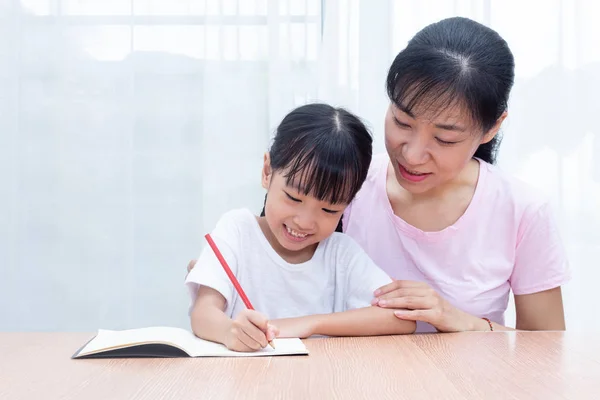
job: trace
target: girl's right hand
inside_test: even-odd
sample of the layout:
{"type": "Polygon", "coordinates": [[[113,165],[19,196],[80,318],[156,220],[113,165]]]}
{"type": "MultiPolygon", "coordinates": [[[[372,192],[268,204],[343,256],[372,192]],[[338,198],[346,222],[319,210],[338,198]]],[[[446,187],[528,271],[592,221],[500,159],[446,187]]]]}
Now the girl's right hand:
{"type": "Polygon", "coordinates": [[[262,314],[253,310],[244,310],[237,315],[236,318],[231,321],[231,325],[226,333],[223,343],[228,349],[240,352],[254,352],[266,347],[269,341],[273,340],[278,335],[278,329],[274,326],[268,323],[268,319],[262,314]]]}

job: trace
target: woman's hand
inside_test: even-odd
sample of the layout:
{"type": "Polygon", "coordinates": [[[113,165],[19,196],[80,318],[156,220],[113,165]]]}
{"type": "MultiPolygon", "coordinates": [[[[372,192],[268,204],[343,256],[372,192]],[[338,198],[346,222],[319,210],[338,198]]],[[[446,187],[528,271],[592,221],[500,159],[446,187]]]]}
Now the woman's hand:
{"type": "Polygon", "coordinates": [[[427,322],[442,332],[456,332],[474,330],[485,330],[486,322],[474,316],[468,314],[451,305],[427,284],[422,282],[397,280],[376,290],[372,304],[384,308],[397,309],[394,313],[399,319],[427,322]]]}

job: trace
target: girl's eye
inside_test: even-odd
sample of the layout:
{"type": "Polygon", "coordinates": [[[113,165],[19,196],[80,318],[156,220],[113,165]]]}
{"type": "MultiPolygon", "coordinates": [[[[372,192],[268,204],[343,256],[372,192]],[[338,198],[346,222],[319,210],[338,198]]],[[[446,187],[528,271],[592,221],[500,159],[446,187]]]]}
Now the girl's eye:
{"type": "Polygon", "coordinates": [[[396,118],[394,116],[394,121],[397,126],[401,128],[410,128],[410,125],[407,124],[400,121],[396,118]]]}
{"type": "Polygon", "coordinates": [[[456,144],[458,142],[452,142],[441,140],[443,139],[436,138],[436,139],[441,145],[448,146],[456,144]]]}
{"type": "Polygon", "coordinates": [[[293,197],[289,194],[286,192],[284,192],[288,198],[292,201],[297,202],[301,202],[301,200],[293,197]]]}
{"type": "Polygon", "coordinates": [[[336,214],[340,212],[336,210],[332,210],[323,208],[322,210],[327,213],[330,214],[336,214]]]}

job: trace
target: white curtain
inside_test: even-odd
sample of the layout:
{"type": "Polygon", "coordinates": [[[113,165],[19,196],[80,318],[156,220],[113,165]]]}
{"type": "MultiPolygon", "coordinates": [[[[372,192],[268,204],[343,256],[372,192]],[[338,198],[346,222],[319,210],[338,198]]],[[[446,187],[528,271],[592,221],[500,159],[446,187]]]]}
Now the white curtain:
{"type": "Polygon", "coordinates": [[[554,204],[575,277],[565,289],[566,320],[571,330],[600,330],[600,322],[590,318],[598,301],[593,286],[599,277],[600,239],[600,139],[595,121],[600,109],[595,93],[600,93],[600,6],[593,1],[512,1],[197,0],[0,0],[0,330],[75,330],[116,329],[156,325],[187,326],[188,299],[183,283],[187,259],[198,256],[205,235],[224,211],[241,206],[260,211],[264,195],[259,182],[262,155],[279,120],[294,106],[313,100],[328,101],[358,113],[374,130],[377,151],[383,151],[383,119],[387,103],[384,87],[385,73],[394,56],[420,28],[442,18],[459,14],[492,26],[507,40],[516,57],[517,76],[498,164],[548,194],[554,204]]]}

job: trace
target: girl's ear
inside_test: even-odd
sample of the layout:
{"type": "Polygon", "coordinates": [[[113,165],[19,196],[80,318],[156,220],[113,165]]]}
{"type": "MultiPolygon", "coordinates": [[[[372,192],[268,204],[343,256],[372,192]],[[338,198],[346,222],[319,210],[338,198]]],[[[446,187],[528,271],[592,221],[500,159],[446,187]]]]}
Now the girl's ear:
{"type": "Polygon", "coordinates": [[[270,156],[268,152],[264,153],[264,158],[262,172],[262,177],[261,181],[263,189],[268,189],[272,175],[272,170],[270,162],[270,156]]]}

